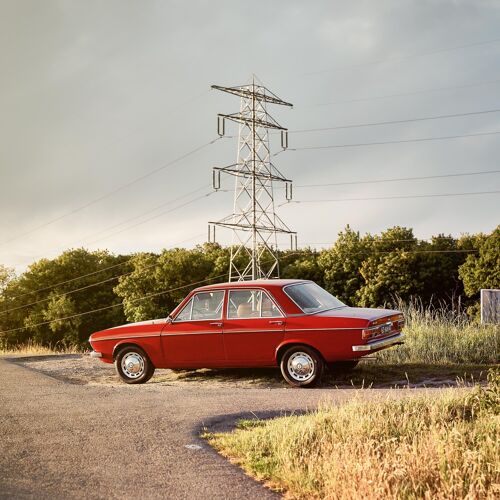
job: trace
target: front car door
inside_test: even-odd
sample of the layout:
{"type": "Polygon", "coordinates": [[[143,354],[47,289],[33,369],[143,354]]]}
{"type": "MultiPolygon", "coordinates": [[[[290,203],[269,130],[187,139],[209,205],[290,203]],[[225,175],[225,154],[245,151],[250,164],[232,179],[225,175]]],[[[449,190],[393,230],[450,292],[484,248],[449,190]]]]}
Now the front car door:
{"type": "Polygon", "coordinates": [[[224,324],[224,342],[228,364],[242,366],[272,366],[275,362],[275,350],[284,338],[285,317],[271,296],[264,289],[236,289],[228,290],[226,317],[224,324]]]}
{"type": "Polygon", "coordinates": [[[222,335],[224,294],[224,290],[212,290],[195,293],[176,316],[171,323],[166,326],[161,335],[162,346],[166,367],[190,368],[223,366],[225,360],[224,344],[222,335]]]}

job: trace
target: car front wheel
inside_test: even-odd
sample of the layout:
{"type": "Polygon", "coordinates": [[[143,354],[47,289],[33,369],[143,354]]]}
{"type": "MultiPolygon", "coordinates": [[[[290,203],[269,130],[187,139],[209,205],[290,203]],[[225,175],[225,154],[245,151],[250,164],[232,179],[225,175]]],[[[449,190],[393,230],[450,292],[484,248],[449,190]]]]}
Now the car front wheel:
{"type": "Polygon", "coordinates": [[[280,366],[281,372],[284,378],[290,385],[298,387],[312,387],[316,385],[320,382],[323,370],[323,361],[320,355],[312,348],[305,346],[295,346],[290,348],[286,351],[281,359],[280,366]]]}
{"type": "Polygon", "coordinates": [[[152,376],[155,370],[155,369],[148,356],[140,347],[130,346],[120,350],[115,360],[115,367],[118,374],[123,381],[129,384],[139,384],[147,382],[152,376]]]}

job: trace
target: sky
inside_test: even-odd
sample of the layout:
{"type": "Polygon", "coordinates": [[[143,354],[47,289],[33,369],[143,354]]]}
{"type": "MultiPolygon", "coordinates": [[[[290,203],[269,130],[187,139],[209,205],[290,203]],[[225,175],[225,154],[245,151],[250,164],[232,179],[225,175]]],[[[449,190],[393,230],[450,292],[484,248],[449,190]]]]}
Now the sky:
{"type": "MultiPolygon", "coordinates": [[[[114,253],[154,251],[177,246],[191,247],[207,240],[207,221],[218,220],[232,212],[232,182],[224,181],[224,191],[214,193],[211,187],[212,168],[236,162],[237,138],[217,139],[216,114],[239,111],[239,98],[209,89],[212,84],[231,86],[247,84],[254,73],[272,91],[294,107],[269,106],[270,113],[290,132],[288,151],[278,154],[273,161],[283,174],[294,181],[294,203],[284,204],[284,191],[276,190],[277,213],[298,235],[298,246],[328,247],[347,224],[362,233],[378,233],[396,225],[413,228],[416,237],[426,239],[433,235],[490,232],[500,223],[500,192],[499,156],[500,128],[500,1],[423,0],[238,2],[232,1],[29,0],[0,0],[0,263],[21,271],[39,258],[52,258],[69,248],[107,249],[114,253]],[[297,131],[386,122],[397,123],[304,132],[297,131]],[[433,178],[371,183],[366,181],[408,178],[433,178]],[[427,197],[435,194],[484,193],[427,197]],[[450,136],[454,139],[413,141],[450,136]]],[[[231,233],[219,230],[216,237],[221,244],[230,243],[231,233]]],[[[237,135],[237,125],[226,125],[227,135],[237,135]]],[[[272,141],[273,152],[279,152],[279,143],[272,141]]]]}

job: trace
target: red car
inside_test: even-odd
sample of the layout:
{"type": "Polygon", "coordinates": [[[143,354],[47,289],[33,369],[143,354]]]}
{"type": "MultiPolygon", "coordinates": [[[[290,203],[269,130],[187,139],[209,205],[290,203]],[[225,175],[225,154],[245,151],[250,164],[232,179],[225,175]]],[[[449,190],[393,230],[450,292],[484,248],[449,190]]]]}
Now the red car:
{"type": "Polygon", "coordinates": [[[227,283],[200,287],[190,293],[167,318],[129,324],[93,333],[89,340],[94,352],[90,355],[108,363],[115,363],[118,374],[126,383],[143,383],[150,379],[156,368],[178,369],[280,366],[283,377],[293,386],[313,386],[320,380],[325,365],[331,368],[353,369],[360,357],[401,343],[404,318],[401,312],[393,310],[358,308],[349,307],[313,282],[302,280],[260,280],[227,283]]]}

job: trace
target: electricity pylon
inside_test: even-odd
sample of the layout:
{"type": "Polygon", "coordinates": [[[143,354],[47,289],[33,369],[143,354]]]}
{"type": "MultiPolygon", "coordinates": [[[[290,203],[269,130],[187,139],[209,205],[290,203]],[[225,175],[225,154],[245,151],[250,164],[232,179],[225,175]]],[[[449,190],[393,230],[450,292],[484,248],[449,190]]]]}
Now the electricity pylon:
{"type": "Polygon", "coordinates": [[[231,229],[233,233],[229,272],[229,281],[239,281],[253,279],[264,279],[279,277],[278,244],[278,234],[290,234],[291,246],[296,246],[296,233],[289,228],[276,213],[274,202],[274,182],[285,183],[285,195],[287,200],[292,199],[292,181],[283,176],[271,161],[271,153],[269,139],[269,130],[281,131],[281,148],[286,149],[288,145],[288,136],[287,129],[278,124],[268,113],[266,107],[267,103],[293,107],[290,103],[283,101],[261,84],[257,84],[254,76],[251,84],[233,87],[223,87],[212,84],[212,88],[239,96],[241,100],[239,113],[229,114],[218,114],[218,135],[225,136],[225,119],[239,123],[239,137],[237,163],[224,167],[214,167],[213,172],[213,186],[217,191],[221,185],[221,173],[235,176],[234,202],[233,213],[216,222],[209,222],[209,240],[215,241],[215,226],[231,229]]]}

